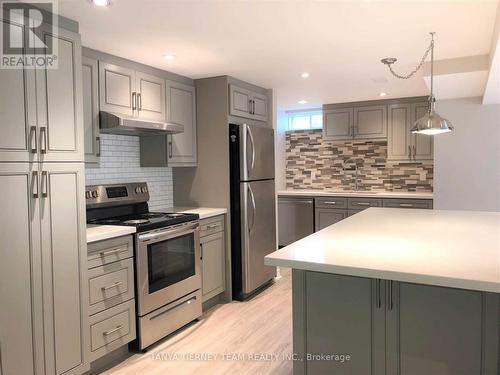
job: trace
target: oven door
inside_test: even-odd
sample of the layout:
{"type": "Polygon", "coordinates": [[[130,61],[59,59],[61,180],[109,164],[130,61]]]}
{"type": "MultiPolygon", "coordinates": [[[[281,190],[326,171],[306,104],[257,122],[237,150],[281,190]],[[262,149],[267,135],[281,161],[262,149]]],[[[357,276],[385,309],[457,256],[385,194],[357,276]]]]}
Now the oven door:
{"type": "Polygon", "coordinates": [[[140,316],[147,314],[196,290],[201,288],[201,267],[199,233],[199,225],[197,222],[185,224],[168,229],[163,229],[137,235],[137,256],[136,260],[137,268],[138,311],[140,316]]]}

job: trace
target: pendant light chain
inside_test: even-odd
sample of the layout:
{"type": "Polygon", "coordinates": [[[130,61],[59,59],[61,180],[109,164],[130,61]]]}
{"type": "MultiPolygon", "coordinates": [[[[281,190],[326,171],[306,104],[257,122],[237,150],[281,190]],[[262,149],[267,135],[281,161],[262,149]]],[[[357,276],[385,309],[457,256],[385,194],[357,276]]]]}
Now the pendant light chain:
{"type": "Polygon", "coordinates": [[[392,65],[394,63],[387,63],[383,61],[389,68],[390,72],[396,77],[400,79],[408,79],[412,77],[418,70],[420,70],[424,63],[434,46],[434,32],[431,32],[431,41],[429,46],[425,52],[420,62],[414,70],[409,73],[405,75],[403,75],[399,74],[393,70],[392,65]]]}

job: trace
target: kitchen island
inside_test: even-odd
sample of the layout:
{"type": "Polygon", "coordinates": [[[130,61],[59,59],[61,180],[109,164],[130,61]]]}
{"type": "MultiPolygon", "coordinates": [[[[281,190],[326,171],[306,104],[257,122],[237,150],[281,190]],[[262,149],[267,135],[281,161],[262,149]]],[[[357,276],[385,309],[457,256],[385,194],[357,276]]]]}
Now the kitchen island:
{"type": "Polygon", "coordinates": [[[362,374],[441,375],[470,374],[497,375],[499,370],[500,213],[378,208],[366,210],[268,255],[265,259],[267,265],[293,268],[293,323],[294,351],[300,358],[294,362],[294,374],[362,374]]]}

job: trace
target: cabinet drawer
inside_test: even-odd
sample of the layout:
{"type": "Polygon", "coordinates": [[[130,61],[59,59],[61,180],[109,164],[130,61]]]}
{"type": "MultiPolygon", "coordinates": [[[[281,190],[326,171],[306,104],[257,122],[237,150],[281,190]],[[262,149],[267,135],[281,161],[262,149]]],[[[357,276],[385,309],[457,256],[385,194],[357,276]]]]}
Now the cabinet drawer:
{"type": "Polygon", "coordinates": [[[383,199],[383,207],[396,208],[404,208],[425,209],[433,209],[433,200],[407,199],[383,199]]]}
{"type": "Polygon", "coordinates": [[[135,301],[131,300],[90,317],[90,332],[91,360],[94,360],[131,341],[136,338],[135,315],[135,301]]]}
{"type": "Polygon", "coordinates": [[[88,267],[89,269],[132,257],[133,257],[133,236],[128,235],[120,237],[88,244],[88,267]]]}
{"type": "Polygon", "coordinates": [[[224,215],[220,215],[215,217],[204,219],[200,221],[200,237],[206,236],[212,234],[224,231],[224,215]]]}
{"type": "Polygon", "coordinates": [[[348,201],[348,208],[351,209],[365,209],[371,207],[382,207],[382,199],[372,198],[349,198],[348,201]]]}
{"type": "Polygon", "coordinates": [[[347,208],[347,198],[337,197],[322,197],[320,198],[315,198],[315,206],[318,208],[347,208]]]}
{"type": "Polygon", "coordinates": [[[129,300],[134,297],[134,276],[133,257],[125,260],[111,263],[106,265],[89,270],[89,314],[91,315],[113,306],[129,300]]]}

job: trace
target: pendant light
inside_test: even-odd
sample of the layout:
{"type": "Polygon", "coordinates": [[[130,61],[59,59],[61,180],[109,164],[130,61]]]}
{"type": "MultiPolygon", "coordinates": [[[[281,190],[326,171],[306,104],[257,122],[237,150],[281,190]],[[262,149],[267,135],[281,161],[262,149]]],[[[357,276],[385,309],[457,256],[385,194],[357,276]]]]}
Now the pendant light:
{"type": "Polygon", "coordinates": [[[429,53],[431,54],[431,75],[430,80],[431,80],[429,101],[428,106],[428,110],[425,115],[418,119],[411,130],[411,133],[418,134],[433,135],[445,133],[453,131],[454,129],[449,120],[442,117],[435,111],[435,99],[433,93],[433,74],[434,52],[434,32],[431,32],[431,41],[429,46],[419,64],[412,72],[406,75],[402,75],[398,74],[393,70],[391,65],[393,64],[398,60],[395,58],[386,58],[381,60],[382,63],[388,66],[392,74],[398,78],[403,79],[407,79],[414,75],[423,65],[429,53]]]}

